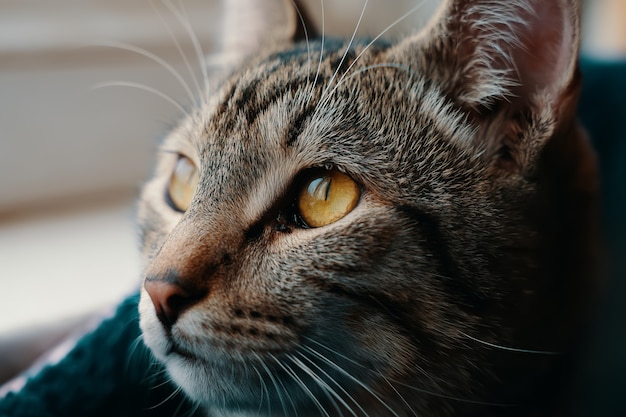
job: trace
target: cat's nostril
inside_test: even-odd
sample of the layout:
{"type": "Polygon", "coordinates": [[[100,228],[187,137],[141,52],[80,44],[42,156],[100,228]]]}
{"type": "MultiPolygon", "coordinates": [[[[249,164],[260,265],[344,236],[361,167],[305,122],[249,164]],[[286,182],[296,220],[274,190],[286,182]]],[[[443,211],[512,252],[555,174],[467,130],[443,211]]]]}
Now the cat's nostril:
{"type": "Polygon", "coordinates": [[[226,266],[228,266],[232,264],[233,262],[231,256],[228,254],[224,254],[222,258],[222,264],[226,266]]]}
{"type": "Polygon", "coordinates": [[[187,308],[203,297],[203,294],[199,291],[191,291],[184,288],[176,282],[166,281],[154,278],[147,278],[144,285],[147,292],[151,299],[156,311],[157,316],[162,323],[167,327],[173,326],[181,313],[187,308]]]}

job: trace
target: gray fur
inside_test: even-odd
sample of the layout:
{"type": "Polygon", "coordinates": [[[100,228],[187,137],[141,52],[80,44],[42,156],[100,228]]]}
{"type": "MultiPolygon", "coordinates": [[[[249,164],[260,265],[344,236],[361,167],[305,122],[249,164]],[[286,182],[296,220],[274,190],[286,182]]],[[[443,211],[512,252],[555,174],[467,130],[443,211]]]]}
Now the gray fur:
{"type": "Polygon", "coordinates": [[[298,43],[275,37],[264,52],[248,58],[166,139],[154,178],[145,187],[139,211],[147,280],[165,280],[200,291],[203,295],[182,310],[175,323],[160,323],[150,297],[143,291],[140,308],[144,340],[186,393],[214,415],[382,416],[555,415],[564,411],[559,400],[564,354],[583,320],[589,288],[593,288],[595,176],[593,156],[573,117],[577,95],[578,4],[573,0],[510,1],[451,0],[442,7],[439,19],[424,32],[396,44],[334,41],[298,43]],[[309,230],[279,218],[290,205],[296,181],[302,171],[327,165],[346,172],[363,187],[356,210],[329,226],[309,230]],[[560,24],[562,36],[538,55],[567,50],[557,75],[544,64],[545,76],[526,76],[525,29],[544,20],[560,24]],[[200,181],[189,210],[184,214],[173,211],[163,197],[177,157],[172,150],[191,158],[200,168],[200,181]]]}

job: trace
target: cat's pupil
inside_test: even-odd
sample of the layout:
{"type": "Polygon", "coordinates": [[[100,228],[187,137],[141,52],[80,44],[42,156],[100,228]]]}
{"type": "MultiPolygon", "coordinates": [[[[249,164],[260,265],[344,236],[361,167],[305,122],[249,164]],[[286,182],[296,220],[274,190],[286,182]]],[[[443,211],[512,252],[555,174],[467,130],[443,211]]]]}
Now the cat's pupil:
{"type": "Polygon", "coordinates": [[[327,177],[321,177],[323,178],[318,178],[312,181],[309,185],[307,189],[308,194],[312,196],[317,199],[322,199],[327,202],[332,183],[332,179],[327,177]]]}

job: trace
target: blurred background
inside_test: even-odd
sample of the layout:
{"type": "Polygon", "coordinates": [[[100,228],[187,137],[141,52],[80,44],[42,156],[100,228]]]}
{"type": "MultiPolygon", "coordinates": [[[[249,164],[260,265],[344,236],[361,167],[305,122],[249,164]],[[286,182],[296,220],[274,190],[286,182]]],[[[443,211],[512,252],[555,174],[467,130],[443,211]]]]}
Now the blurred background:
{"type": "MultiPolygon", "coordinates": [[[[219,48],[222,3],[217,0],[185,0],[174,7],[158,0],[0,0],[0,356],[0,383],[30,359],[27,349],[34,336],[50,345],[88,315],[113,304],[140,285],[140,267],[133,219],[134,201],[141,185],[149,176],[158,142],[182,115],[178,107],[158,95],[165,95],[187,107],[190,101],[181,82],[159,60],[167,62],[195,91],[193,78],[176,44],[184,51],[197,78],[200,73],[187,23],[200,41],[204,53],[209,54],[219,48]]],[[[593,0],[585,3],[584,54],[603,59],[626,57],[626,0],[593,0]]],[[[415,5],[416,0],[396,0],[391,7],[387,0],[370,0],[360,34],[374,36],[415,5]]],[[[363,4],[361,0],[325,0],[327,33],[350,36],[363,4]]],[[[388,33],[390,37],[413,29],[426,21],[439,1],[424,1],[424,8],[388,33]]],[[[320,0],[308,0],[311,10],[316,10],[320,0]]],[[[318,13],[312,12],[312,19],[320,21],[318,13]]]]}

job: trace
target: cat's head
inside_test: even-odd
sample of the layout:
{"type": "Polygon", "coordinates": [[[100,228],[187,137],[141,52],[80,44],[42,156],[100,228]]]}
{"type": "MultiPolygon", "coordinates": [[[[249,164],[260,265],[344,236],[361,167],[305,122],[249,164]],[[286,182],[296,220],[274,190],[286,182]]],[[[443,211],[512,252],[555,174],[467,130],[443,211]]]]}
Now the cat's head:
{"type": "Polygon", "coordinates": [[[447,0],[429,27],[396,43],[312,39],[313,29],[289,2],[276,1],[269,10],[255,1],[243,2],[242,10],[259,17],[227,43],[248,51],[267,44],[263,52],[243,59],[231,75],[212,87],[204,100],[165,140],[154,177],[145,187],[138,211],[146,266],[140,309],[144,341],[190,398],[221,411],[284,415],[450,415],[470,408],[481,415],[527,411],[552,395],[555,372],[581,319],[593,267],[593,214],[595,182],[593,158],[573,116],[580,84],[578,71],[579,7],[575,0],[447,0]]]}

